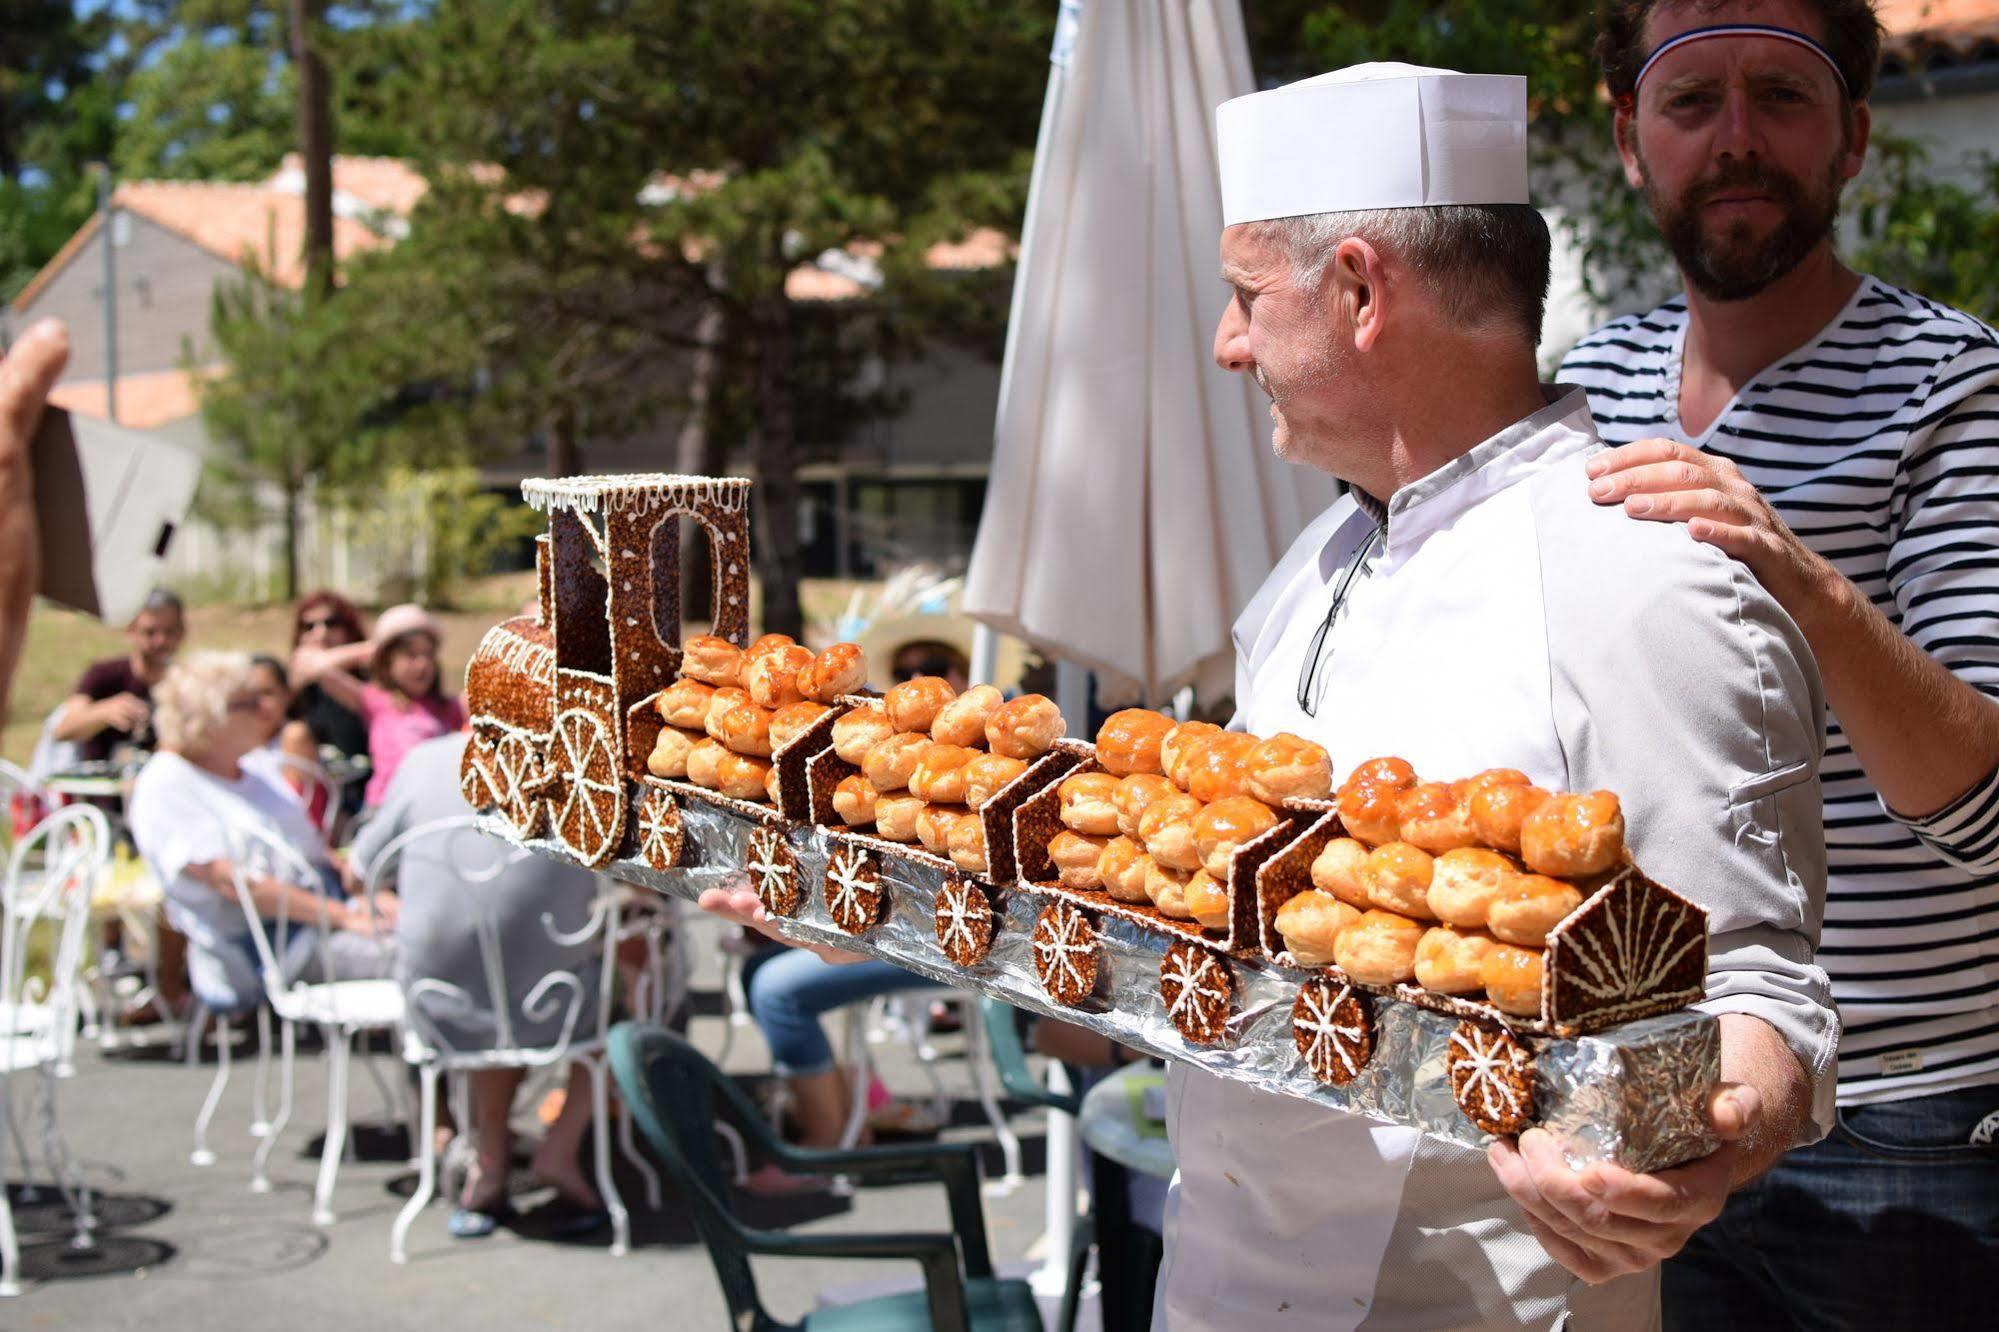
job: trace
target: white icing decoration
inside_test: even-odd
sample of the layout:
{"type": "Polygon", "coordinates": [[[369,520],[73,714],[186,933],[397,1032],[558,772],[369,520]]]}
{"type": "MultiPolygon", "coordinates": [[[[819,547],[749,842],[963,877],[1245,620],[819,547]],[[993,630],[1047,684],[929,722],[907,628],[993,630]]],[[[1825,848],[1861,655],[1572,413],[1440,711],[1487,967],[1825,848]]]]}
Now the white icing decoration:
{"type": "MultiPolygon", "coordinates": [[[[961,880],[955,880],[944,888],[942,900],[942,911],[944,926],[941,942],[948,951],[959,940],[963,951],[977,953],[983,943],[978,926],[983,914],[975,908],[973,896],[978,890],[961,880]]],[[[988,919],[990,915],[989,908],[983,915],[988,919]]]]}
{"type": "Polygon", "coordinates": [[[521,483],[525,501],[538,512],[566,509],[588,512],[611,509],[645,512],[664,504],[686,507],[703,506],[734,513],[745,511],[750,483],[747,479],[699,477],[655,473],[585,477],[528,479],[521,483]]]}
{"type": "Polygon", "coordinates": [[[775,902],[787,883],[791,868],[788,858],[780,857],[781,844],[776,834],[763,829],[752,833],[750,846],[751,858],[746,868],[757,879],[757,891],[768,907],[775,902]]]}
{"type": "Polygon", "coordinates": [[[589,845],[571,848],[591,860],[616,831],[616,811],[623,796],[623,786],[615,780],[616,764],[612,759],[613,782],[608,783],[590,776],[590,756],[600,747],[608,754],[611,748],[601,719],[592,713],[574,709],[562,713],[556,720],[556,734],[567,762],[566,771],[573,774],[554,824],[558,830],[566,826],[582,800],[580,828],[590,836],[589,845]],[[607,816],[591,795],[609,797],[611,813],[607,816]]]}
{"type": "Polygon", "coordinates": [[[1308,1065],[1314,1069],[1330,1064],[1329,1056],[1337,1058],[1351,1078],[1359,1073],[1362,1063],[1354,1057],[1354,1051],[1364,1043],[1367,1035],[1364,1018],[1360,1024],[1345,1026],[1337,1022],[1336,1015],[1341,1005],[1353,993],[1351,985],[1342,985],[1327,1003],[1320,999],[1330,987],[1309,983],[1301,992],[1300,998],[1305,1011],[1303,1018],[1294,1018],[1294,1028],[1309,1035],[1306,1057],[1308,1065]]]}
{"type": "Polygon", "coordinates": [[[1221,964],[1210,955],[1191,949],[1175,949],[1167,953],[1161,980],[1176,982],[1180,987],[1179,992],[1168,1008],[1168,1017],[1176,1023],[1191,1009],[1195,1021],[1206,1021],[1194,1004],[1196,1000],[1209,999],[1225,1004],[1231,999],[1231,990],[1225,986],[1217,987],[1215,981],[1221,974],[1221,964]]]}
{"type": "Polygon", "coordinates": [[[877,890],[875,883],[864,877],[863,872],[871,867],[866,853],[857,848],[845,847],[835,852],[828,865],[827,880],[834,890],[827,906],[830,914],[845,928],[848,921],[864,922],[872,916],[873,906],[867,899],[877,890]]]}
{"type": "Polygon", "coordinates": [[[663,792],[653,791],[647,795],[640,812],[641,856],[647,863],[657,867],[670,865],[678,852],[675,844],[681,828],[671,798],[663,792]]]}
{"type": "Polygon", "coordinates": [[[523,636],[503,622],[487,630],[475,652],[474,660],[492,661],[511,673],[525,676],[539,683],[554,685],[555,661],[552,645],[523,636]]]}
{"type": "Polygon", "coordinates": [[[1461,1024],[1451,1032],[1449,1048],[1462,1053],[1452,1056],[1452,1069],[1470,1068],[1463,1080],[1463,1097],[1468,1100],[1476,1095],[1486,1117],[1502,1121],[1520,1113],[1523,1108],[1521,1094],[1513,1084],[1521,1066],[1517,1048],[1503,1035],[1486,1036],[1476,1028],[1470,1028],[1477,1038],[1467,1036],[1467,1025],[1461,1024]]]}
{"type": "Polygon", "coordinates": [[[1096,947],[1095,938],[1083,939],[1088,923],[1072,908],[1057,906],[1039,922],[1033,936],[1032,947],[1038,958],[1042,960],[1042,972],[1059,980],[1066,976],[1076,989],[1089,990],[1088,978],[1075,957],[1092,957],[1096,947]]]}
{"type": "Polygon", "coordinates": [[[1564,951],[1575,968],[1563,967],[1564,977],[1592,999],[1618,1001],[1623,1006],[1638,1006],[1658,996],[1673,969],[1695,949],[1705,947],[1706,938],[1698,917],[1662,891],[1650,891],[1637,879],[1628,879],[1602,890],[1608,900],[1596,900],[1590,931],[1572,930],[1562,936],[1564,951]],[[1675,935],[1685,934],[1675,945],[1675,935]]]}

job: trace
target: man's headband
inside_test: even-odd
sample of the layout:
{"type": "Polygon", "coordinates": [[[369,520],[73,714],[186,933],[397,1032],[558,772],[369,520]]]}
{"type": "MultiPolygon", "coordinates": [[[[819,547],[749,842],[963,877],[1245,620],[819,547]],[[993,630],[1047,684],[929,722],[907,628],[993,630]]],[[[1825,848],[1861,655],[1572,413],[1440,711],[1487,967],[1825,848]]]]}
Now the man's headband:
{"type": "Polygon", "coordinates": [[[1684,46],[1706,40],[1731,37],[1758,37],[1784,41],[1806,49],[1821,58],[1833,73],[1842,90],[1850,95],[1851,91],[1844,74],[1834,56],[1819,42],[1806,34],[1778,26],[1753,24],[1725,24],[1692,29],[1667,40],[1659,45],[1642,64],[1633,84],[1633,98],[1647,75],[1666,55],[1684,46]]]}

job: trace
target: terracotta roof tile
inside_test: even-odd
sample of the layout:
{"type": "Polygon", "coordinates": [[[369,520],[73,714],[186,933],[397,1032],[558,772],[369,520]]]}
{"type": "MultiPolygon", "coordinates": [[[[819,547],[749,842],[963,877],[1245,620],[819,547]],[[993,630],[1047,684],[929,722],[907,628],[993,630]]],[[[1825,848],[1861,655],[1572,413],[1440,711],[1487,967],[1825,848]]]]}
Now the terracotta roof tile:
{"type": "MultiPolygon", "coordinates": [[[[183,369],[119,375],[117,383],[118,422],[136,429],[152,429],[194,414],[199,410],[196,376],[183,369]]],[[[77,414],[104,420],[108,416],[104,381],[100,379],[58,384],[49,394],[50,401],[77,414]]]]}
{"type": "Polygon", "coordinates": [[[1962,64],[1984,61],[1999,61],[1999,0],[1878,0],[1876,11],[1884,29],[1883,53],[1885,66],[1908,68],[1928,68],[1943,64],[1962,64]]]}

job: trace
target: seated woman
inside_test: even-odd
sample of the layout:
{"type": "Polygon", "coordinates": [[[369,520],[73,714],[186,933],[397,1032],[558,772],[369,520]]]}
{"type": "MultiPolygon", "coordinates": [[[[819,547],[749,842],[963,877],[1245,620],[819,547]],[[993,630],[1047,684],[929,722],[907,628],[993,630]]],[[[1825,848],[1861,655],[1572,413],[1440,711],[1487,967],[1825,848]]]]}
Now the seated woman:
{"type": "Polygon", "coordinates": [[[303,724],[287,718],[293,697],[285,666],[267,653],[251,655],[251,688],[262,710],[264,740],[241,759],[242,766],[292,794],[306,807],[309,819],[318,824],[324,811],[316,805],[322,792],[310,789],[306,775],[318,767],[318,755],[303,724]]]}
{"type": "MultiPolygon", "coordinates": [[[[126,813],[134,842],[164,886],[167,920],[189,939],[188,975],[195,995],[216,1015],[236,1014],[254,1007],[264,995],[253,937],[237,896],[232,867],[231,829],[256,829],[282,840],[314,871],[310,882],[295,882],[267,873],[250,882],[251,899],[265,921],[288,920],[280,966],[288,980],[312,973],[346,980],[388,975],[389,942],[375,933],[375,916],[344,899],[339,872],[294,795],[242,766],[244,757],[264,743],[270,732],[270,706],[259,693],[251,660],[241,653],[201,652],[175,663],[153,690],[154,722],[160,745],[136,778],[126,813]],[[332,931],[322,953],[317,925],[324,922],[332,931]]],[[[380,904],[380,919],[393,922],[397,904],[391,898],[380,904]]]]}
{"type": "MultiPolygon", "coordinates": [[[[901,989],[934,988],[937,982],[883,962],[832,951],[784,947],[765,950],[751,959],[746,985],[750,1009],[769,1047],[775,1072],[785,1079],[803,1147],[837,1148],[852,1108],[851,1075],[838,1064],[819,1020],[827,1011],[901,989]]],[[[747,1186],[752,1192],[788,1192],[824,1185],[817,1177],[796,1177],[768,1164],[752,1176],[747,1186]]]]}
{"type": "Polygon", "coordinates": [[[372,772],[365,790],[365,806],[379,806],[404,755],[417,744],[467,725],[463,701],[448,693],[438,655],[443,630],[435,619],[418,605],[407,604],[388,608],[378,617],[371,642],[321,650],[302,649],[293,655],[292,682],[302,689],[314,686],[367,721],[372,772]],[[365,682],[352,673],[364,664],[370,680],[365,682]]]}
{"type": "MultiPolygon", "coordinates": [[[[579,944],[561,944],[549,930],[574,935],[588,922],[596,892],[596,876],[581,868],[542,856],[518,857],[507,843],[470,828],[456,828],[407,842],[392,865],[399,899],[397,977],[419,1012],[422,1033],[456,1053],[492,1049],[500,1037],[495,1005],[505,1005],[514,1041],[523,1048],[555,1046],[566,1027],[579,1041],[597,1034],[603,942],[599,934],[579,944]],[[506,994],[492,994],[478,937],[482,917],[497,930],[506,994]],[[578,984],[555,988],[547,1005],[528,1013],[522,1001],[546,976],[558,972],[573,975],[578,984]],[[450,990],[411,988],[424,979],[442,981],[450,990]]],[[[457,732],[423,742],[405,754],[375,816],[361,828],[352,849],[353,864],[372,865],[393,839],[413,827],[474,812],[460,794],[459,768],[468,734],[457,732]]],[[[447,1229],[458,1239],[488,1236],[510,1213],[507,1186],[514,1139],[509,1114],[525,1069],[495,1068],[469,1073],[476,1159],[447,1229]]],[[[592,1091],[587,1066],[573,1064],[560,1113],[532,1158],[531,1171],[576,1212],[556,1230],[565,1236],[583,1233],[607,1222],[602,1202],[579,1165],[580,1142],[592,1119],[592,1091]]]]}

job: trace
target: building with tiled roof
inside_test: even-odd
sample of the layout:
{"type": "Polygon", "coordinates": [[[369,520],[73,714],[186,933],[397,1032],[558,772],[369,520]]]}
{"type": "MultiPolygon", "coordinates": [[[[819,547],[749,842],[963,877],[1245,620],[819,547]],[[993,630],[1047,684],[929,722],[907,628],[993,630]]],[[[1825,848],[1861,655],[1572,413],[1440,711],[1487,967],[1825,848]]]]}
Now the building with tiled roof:
{"type": "Polygon", "coordinates": [[[1876,8],[1884,29],[1882,70],[1873,101],[1876,129],[1916,140],[1928,150],[1933,170],[1941,177],[1970,185],[1978,175],[1982,158],[1999,151],[1999,0],[1877,0],[1876,8]]]}

